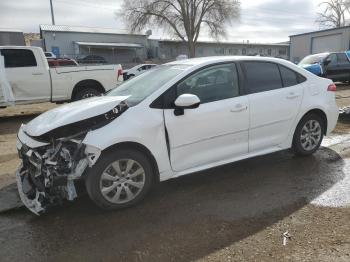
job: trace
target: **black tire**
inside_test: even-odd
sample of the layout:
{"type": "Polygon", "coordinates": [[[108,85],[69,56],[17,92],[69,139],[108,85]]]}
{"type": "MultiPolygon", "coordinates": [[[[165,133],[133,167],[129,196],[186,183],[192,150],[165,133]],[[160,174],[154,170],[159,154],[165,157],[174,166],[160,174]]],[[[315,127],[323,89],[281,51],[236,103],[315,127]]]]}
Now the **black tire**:
{"type": "Polygon", "coordinates": [[[101,95],[101,92],[94,88],[87,87],[78,91],[75,95],[73,99],[73,101],[76,101],[88,98],[90,97],[99,96],[101,95]]]}
{"type": "MultiPolygon", "coordinates": [[[[99,207],[106,210],[116,210],[126,208],[134,205],[141,201],[144,198],[151,188],[153,184],[155,175],[150,161],[144,154],[138,151],[130,149],[121,149],[114,152],[108,152],[101,156],[97,163],[90,169],[88,171],[86,175],[85,183],[88,194],[91,200],[99,207]],[[112,163],[119,160],[123,160],[124,159],[130,159],[135,161],[143,168],[145,176],[144,177],[144,186],[136,196],[131,201],[123,203],[113,203],[107,200],[103,195],[101,191],[100,184],[101,177],[108,167],[112,163]]],[[[116,193],[113,190],[112,193],[116,193]]]]}
{"type": "Polygon", "coordinates": [[[316,114],[310,113],[303,117],[299,123],[296,129],[294,134],[292,148],[294,152],[297,156],[308,156],[314,154],[319,148],[322,142],[325,131],[325,125],[324,120],[320,116],[316,114]],[[303,140],[302,135],[304,126],[308,123],[311,123],[308,121],[315,121],[319,124],[320,130],[320,135],[319,139],[316,144],[315,142],[314,147],[313,147],[308,150],[303,146],[302,141],[303,140]]]}

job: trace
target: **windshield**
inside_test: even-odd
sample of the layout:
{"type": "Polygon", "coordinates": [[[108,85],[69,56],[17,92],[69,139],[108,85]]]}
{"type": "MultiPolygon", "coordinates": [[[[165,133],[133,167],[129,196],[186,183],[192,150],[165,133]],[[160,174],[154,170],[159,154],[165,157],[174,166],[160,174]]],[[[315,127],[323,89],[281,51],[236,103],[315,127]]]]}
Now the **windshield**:
{"type": "Polygon", "coordinates": [[[123,83],[123,84],[106,94],[108,96],[130,96],[126,101],[129,106],[133,106],[139,103],[149,96],[154,92],[160,88],[166,83],[181,73],[192,65],[161,65],[149,70],[145,73],[123,83]]]}
{"type": "Polygon", "coordinates": [[[301,65],[308,65],[312,64],[321,63],[324,58],[329,54],[325,53],[324,54],[320,54],[312,55],[306,57],[298,64],[301,65]]]}

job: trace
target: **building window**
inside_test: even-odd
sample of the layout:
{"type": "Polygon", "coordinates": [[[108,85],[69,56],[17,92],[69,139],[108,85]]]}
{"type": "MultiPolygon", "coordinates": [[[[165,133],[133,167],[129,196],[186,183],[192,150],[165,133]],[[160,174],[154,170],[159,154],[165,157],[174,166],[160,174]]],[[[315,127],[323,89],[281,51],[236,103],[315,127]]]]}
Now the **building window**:
{"type": "Polygon", "coordinates": [[[225,49],[223,48],[216,48],[215,51],[216,54],[220,55],[224,55],[225,53],[225,49]]]}
{"type": "Polygon", "coordinates": [[[199,55],[203,55],[204,51],[203,48],[198,48],[198,53],[199,55]]]}
{"type": "Polygon", "coordinates": [[[244,47],[242,50],[242,55],[246,55],[247,53],[247,51],[244,47]]]}
{"type": "Polygon", "coordinates": [[[268,49],[268,55],[271,56],[272,54],[272,49],[268,49]]]}
{"type": "Polygon", "coordinates": [[[286,49],[280,49],[279,51],[279,55],[286,55],[287,53],[286,49]]]}
{"type": "Polygon", "coordinates": [[[229,51],[229,55],[237,55],[238,54],[238,50],[234,48],[230,48],[229,51]]]}

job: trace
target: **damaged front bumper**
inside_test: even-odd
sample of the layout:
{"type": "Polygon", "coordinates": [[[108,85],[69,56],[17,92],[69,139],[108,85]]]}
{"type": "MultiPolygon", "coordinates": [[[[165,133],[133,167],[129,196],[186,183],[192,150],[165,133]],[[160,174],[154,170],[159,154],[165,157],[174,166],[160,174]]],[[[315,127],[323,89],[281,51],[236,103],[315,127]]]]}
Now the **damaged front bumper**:
{"type": "Polygon", "coordinates": [[[42,214],[50,207],[60,204],[65,199],[72,201],[77,197],[74,181],[81,178],[85,170],[95,164],[101,153],[99,149],[82,143],[86,133],[79,134],[62,139],[55,140],[49,143],[38,141],[25,134],[22,126],[18,134],[17,147],[22,163],[16,173],[16,178],[20,197],[25,206],[31,211],[38,215],[42,214]]]}

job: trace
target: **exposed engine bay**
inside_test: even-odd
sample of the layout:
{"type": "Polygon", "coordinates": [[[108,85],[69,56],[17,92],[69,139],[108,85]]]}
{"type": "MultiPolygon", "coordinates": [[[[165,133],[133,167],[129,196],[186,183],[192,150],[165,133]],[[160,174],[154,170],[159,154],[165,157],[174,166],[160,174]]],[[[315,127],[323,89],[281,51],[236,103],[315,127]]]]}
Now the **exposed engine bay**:
{"type": "Polygon", "coordinates": [[[74,181],[81,178],[87,168],[93,166],[99,158],[101,154],[101,150],[92,146],[84,144],[83,141],[88,132],[99,128],[111,122],[128,109],[127,103],[122,103],[104,114],[96,116],[55,129],[38,137],[32,137],[25,133],[25,127],[23,124],[18,135],[17,147],[22,163],[16,174],[17,183],[21,199],[27,208],[37,215],[44,213],[48,209],[53,206],[61,204],[65,199],[72,201],[77,197],[77,193],[74,181]]]}

